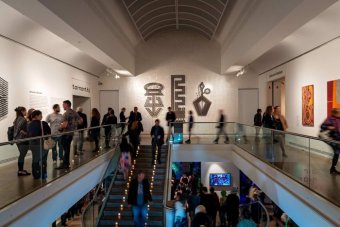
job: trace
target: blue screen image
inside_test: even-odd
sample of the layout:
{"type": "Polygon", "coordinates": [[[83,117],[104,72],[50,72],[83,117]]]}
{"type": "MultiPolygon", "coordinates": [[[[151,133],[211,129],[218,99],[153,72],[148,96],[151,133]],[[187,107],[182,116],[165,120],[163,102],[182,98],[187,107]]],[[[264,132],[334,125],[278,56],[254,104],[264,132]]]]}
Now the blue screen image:
{"type": "Polygon", "coordinates": [[[209,182],[210,186],[231,186],[231,174],[229,173],[223,173],[219,174],[210,174],[209,177],[209,182]]]}

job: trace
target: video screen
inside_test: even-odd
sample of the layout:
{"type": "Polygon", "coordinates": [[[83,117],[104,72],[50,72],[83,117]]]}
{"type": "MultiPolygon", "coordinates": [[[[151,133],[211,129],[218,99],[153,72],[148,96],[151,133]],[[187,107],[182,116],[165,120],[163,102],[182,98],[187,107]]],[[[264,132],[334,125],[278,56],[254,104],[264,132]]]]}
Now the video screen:
{"type": "Polygon", "coordinates": [[[229,173],[223,173],[219,174],[210,174],[209,178],[209,182],[210,186],[231,186],[231,174],[229,173]]]}

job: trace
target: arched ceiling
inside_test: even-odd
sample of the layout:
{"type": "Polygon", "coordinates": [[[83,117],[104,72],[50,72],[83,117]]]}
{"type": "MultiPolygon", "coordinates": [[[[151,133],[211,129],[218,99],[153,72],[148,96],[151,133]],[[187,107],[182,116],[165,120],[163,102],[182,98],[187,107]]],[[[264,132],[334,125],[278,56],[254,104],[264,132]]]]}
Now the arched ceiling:
{"type": "Polygon", "coordinates": [[[229,0],[122,0],[123,3],[143,40],[149,39],[152,35],[165,30],[192,30],[197,32],[209,39],[213,38],[217,28],[228,4],[229,0]]]}

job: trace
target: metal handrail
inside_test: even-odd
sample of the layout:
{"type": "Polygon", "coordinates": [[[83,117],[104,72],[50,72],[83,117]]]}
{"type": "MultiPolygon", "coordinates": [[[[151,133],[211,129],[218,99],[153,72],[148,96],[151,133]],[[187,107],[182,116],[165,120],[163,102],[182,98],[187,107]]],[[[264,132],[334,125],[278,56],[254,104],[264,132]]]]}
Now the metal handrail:
{"type": "MultiPolygon", "coordinates": [[[[166,209],[171,209],[167,205],[169,190],[169,184],[170,180],[168,179],[171,179],[170,176],[171,171],[169,171],[170,164],[171,160],[172,148],[172,144],[169,143],[168,149],[168,153],[166,165],[166,175],[164,187],[163,198],[163,207],[166,209]]],[[[164,214],[164,219],[167,219],[166,218],[166,216],[164,214]]]]}
{"type": "Polygon", "coordinates": [[[5,142],[1,142],[0,145],[0,146],[11,145],[17,143],[27,142],[28,141],[40,139],[52,137],[57,137],[65,135],[69,135],[72,133],[89,130],[96,129],[100,128],[111,127],[115,125],[120,125],[125,123],[118,123],[116,124],[110,124],[93,127],[90,127],[82,129],[72,130],[74,131],[63,132],[55,134],[44,135],[44,136],[31,137],[23,139],[13,140],[5,142]]]}
{"type": "Polygon", "coordinates": [[[249,204],[241,204],[239,205],[240,209],[242,207],[250,206],[250,205],[258,203],[262,207],[265,212],[266,216],[266,219],[267,221],[265,226],[268,227],[269,227],[269,225],[270,217],[266,207],[264,205],[259,199],[258,201],[247,203],[249,204]]]}

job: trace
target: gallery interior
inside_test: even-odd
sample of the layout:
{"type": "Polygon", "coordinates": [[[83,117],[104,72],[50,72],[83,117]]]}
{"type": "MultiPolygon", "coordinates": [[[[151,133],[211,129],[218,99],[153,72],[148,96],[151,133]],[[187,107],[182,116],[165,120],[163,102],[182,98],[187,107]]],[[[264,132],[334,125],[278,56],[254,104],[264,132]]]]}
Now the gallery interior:
{"type": "MultiPolygon", "coordinates": [[[[144,172],[153,201],[144,206],[146,214],[145,226],[195,226],[196,215],[189,198],[198,197],[202,206],[204,196],[214,194],[220,202],[213,216],[206,205],[209,226],[234,226],[229,210],[228,197],[236,194],[239,199],[237,206],[237,223],[247,220],[244,210],[248,211],[255,226],[290,226],[315,227],[340,226],[340,165],[337,161],[340,151],[340,121],[338,117],[340,105],[340,1],[334,0],[94,0],[0,0],[0,128],[0,183],[0,226],[85,226],[134,226],[136,222],[135,204],[130,202],[140,171],[144,172]],[[50,136],[43,123],[37,125],[38,134],[30,133],[37,115],[44,121],[53,113],[55,104],[59,104],[63,120],[58,123],[57,136],[50,136]],[[36,110],[27,115],[27,136],[17,137],[18,106],[36,110]],[[66,100],[70,100],[71,108],[87,115],[86,126],[78,127],[85,122],[69,120],[66,100]],[[153,132],[156,118],[164,129],[164,145],[158,145],[159,126],[153,132]],[[166,118],[169,106],[176,117],[173,121],[166,118]],[[184,207],[185,217],[179,219],[178,203],[184,207]],[[259,108],[262,112],[259,126],[254,117],[259,108]],[[131,152],[124,153],[122,144],[128,141],[131,152]],[[113,123],[103,119],[104,115],[118,117],[113,123]],[[122,122],[120,115],[124,107],[127,120],[122,122]],[[66,146],[70,148],[63,158],[60,153],[66,146]],[[66,156],[70,158],[66,168],[57,168],[66,163],[66,156]],[[136,106],[141,116],[140,120],[133,111],[136,106]],[[27,149],[22,162],[22,148],[26,145],[27,149]],[[265,119],[275,122],[268,127],[265,119]],[[79,125],[67,131],[71,124],[79,125]],[[69,146],[65,138],[72,138],[69,146]],[[208,192],[212,186],[216,193],[208,192]],[[94,107],[101,115],[94,114],[94,107]],[[60,145],[55,138],[61,138],[60,145]]],[[[146,196],[143,188],[136,193],[146,196]]]]}

